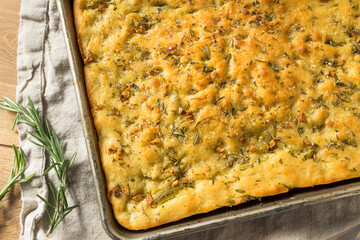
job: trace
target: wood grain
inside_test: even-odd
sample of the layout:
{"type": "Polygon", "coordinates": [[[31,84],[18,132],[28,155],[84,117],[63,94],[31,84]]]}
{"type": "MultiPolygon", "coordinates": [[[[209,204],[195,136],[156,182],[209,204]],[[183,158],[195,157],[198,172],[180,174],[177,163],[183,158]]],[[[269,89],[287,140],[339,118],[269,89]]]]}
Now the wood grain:
{"type": "MultiPolygon", "coordinates": [[[[20,189],[17,184],[13,190],[14,191],[9,192],[1,202],[1,206],[4,206],[0,210],[0,239],[18,239],[20,231],[19,221],[19,216],[21,209],[20,193],[20,189]]],[[[13,151],[11,147],[4,146],[0,146],[0,165],[1,163],[0,172],[0,186],[4,186],[6,183],[10,172],[12,168],[13,158],[13,151]]]]}
{"type": "MultiPolygon", "coordinates": [[[[0,1],[0,7],[1,11],[0,18],[0,85],[0,96],[6,96],[14,100],[17,81],[16,59],[17,53],[17,35],[19,24],[19,20],[20,0],[14,1],[0,1]]],[[[15,115],[2,111],[0,113],[0,145],[10,145],[18,142],[18,135],[14,132],[11,131],[15,115]]]]}
{"type": "MultiPolygon", "coordinates": [[[[16,0],[12,1],[0,1],[0,77],[0,96],[6,96],[14,100],[17,81],[16,59],[17,53],[17,35],[19,23],[20,0],[16,0]]],[[[0,185],[1,187],[6,183],[13,165],[13,151],[11,145],[14,144],[18,145],[18,138],[17,133],[11,130],[15,116],[15,114],[8,113],[2,110],[0,113],[0,185]]],[[[20,191],[19,186],[16,186],[1,202],[2,207],[0,210],[0,239],[18,239],[20,231],[19,216],[21,210],[20,191]]]]}

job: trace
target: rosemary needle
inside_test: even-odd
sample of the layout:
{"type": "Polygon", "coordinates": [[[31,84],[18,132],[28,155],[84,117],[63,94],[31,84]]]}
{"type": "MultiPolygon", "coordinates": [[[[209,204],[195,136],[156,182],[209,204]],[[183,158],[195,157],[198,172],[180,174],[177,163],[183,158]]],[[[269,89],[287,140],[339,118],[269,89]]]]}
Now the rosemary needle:
{"type": "Polygon", "coordinates": [[[156,204],[157,203],[163,198],[172,192],[180,189],[184,187],[183,186],[179,186],[179,187],[172,188],[165,191],[152,203],[156,204]]]}
{"type": "MultiPolygon", "coordinates": [[[[23,183],[28,181],[37,173],[34,173],[25,178],[21,178],[21,176],[24,172],[26,163],[25,164],[25,159],[23,151],[21,148],[17,149],[13,144],[13,149],[15,154],[14,157],[14,165],[12,170],[11,171],[9,179],[7,183],[0,191],[0,201],[2,200],[7,193],[11,191],[12,187],[17,183],[23,183]]],[[[0,208],[2,207],[1,205],[0,208]]]]}
{"type": "Polygon", "coordinates": [[[56,190],[49,182],[49,187],[51,191],[54,202],[51,203],[41,196],[37,195],[47,206],[46,210],[50,221],[50,226],[47,235],[52,233],[57,226],[64,218],[68,214],[75,208],[79,206],[69,206],[66,195],[67,190],[71,182],[70,170],[76,157],[76,153],[74,153],[70,159],[65,158],[63,150],[63,141],[57,137],[56,133],[52,129],[47,119],[42,123],[40,119],[39,113],[35,107],[30,97],[28,99],[30,107],[27,109],[21,105],[12,101],[8,98],[4,97],[3,101],[0,102],[0,108],[9,111],[17,113],[17,116],[15,120],[14,127],[16,123],[22,123],[31,127],[35,130],[29,133],[33,138],[28,140],[38,146],[43,147],[50,156],[50,166],[44,171],[43,176],[47,174],[52,170],[55,171],[58,181],[58,186],[56,190]]]}

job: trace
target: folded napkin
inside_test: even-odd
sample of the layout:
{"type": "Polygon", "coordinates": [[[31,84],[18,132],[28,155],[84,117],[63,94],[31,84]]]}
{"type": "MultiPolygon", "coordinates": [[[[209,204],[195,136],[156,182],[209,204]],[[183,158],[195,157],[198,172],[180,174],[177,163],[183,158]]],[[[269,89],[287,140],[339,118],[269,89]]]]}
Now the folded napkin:
{"type": "MultiPolygon", "coordinates": [[[[89,164],[78,110],[62,34],[55,0],[24,0],[21,5],[21,20],[19,32],[17,101],[24,105],[28,104],[26,97],[30,96],[41,113],[42,119],[46,116],[59,137],[63,138],[66,151],[66,157],[70,158],[75,151],[78,155],[72,170],[73,181],[68,194],[70,204],[80,204],[79,208],[70,213],[48,238],[53,239],[109,239],[102,227],[93,184],[92,176],[89,164]]],[[[245,222],[240,222],[214,229],[177,238],[182,239],[325,239],[360,222],[360,199],[358,195],[349,198],[316,205],[245,222]]],[[[38,194],[46,198],[49,196],[48,182],[57,183],[53,171],[46,177],[40,176],[49,164],[49,156],[40,148],[27,141],[29,129],[25,126],[18,125],[20,144],[25,151],[27,162],[26,176],[36,171],[37,176],[27,183],[21,184],[22,196],[21,228],[20,239],[45,239],[49,224],[45,205],[36,195],[38,194]]]]}

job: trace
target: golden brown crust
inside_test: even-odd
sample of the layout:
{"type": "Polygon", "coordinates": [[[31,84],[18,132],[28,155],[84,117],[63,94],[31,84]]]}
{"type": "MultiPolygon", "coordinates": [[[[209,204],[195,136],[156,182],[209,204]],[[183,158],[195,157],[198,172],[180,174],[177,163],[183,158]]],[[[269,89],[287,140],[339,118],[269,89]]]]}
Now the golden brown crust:
{"type": "Polygon", "coordinates": [[[112,205],[116,219],[125,227],[133,230],[150,228],[196,214],[207,212],[220,207],[235,205],[252,199],[286,192],[290,189],[330,183],[359,176],[360,166],[359,150],[360,132],[359,86],[360,82],[360,11],[358,6],[350,1],[334,0],[323,1],[271,0],[252,1],[232,0],[194,0],[190,1],[174,0],[74,0],[74,16],[80,47],[85,64],[84,72],[95,125],[99,136],[99,144],[108,190],[108,198],[112,205]]]}

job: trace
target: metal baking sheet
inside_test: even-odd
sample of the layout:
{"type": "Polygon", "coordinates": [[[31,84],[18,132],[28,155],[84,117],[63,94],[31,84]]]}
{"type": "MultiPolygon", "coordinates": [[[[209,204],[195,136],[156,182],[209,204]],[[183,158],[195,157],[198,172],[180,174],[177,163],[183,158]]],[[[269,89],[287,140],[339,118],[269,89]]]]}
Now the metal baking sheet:
{"type": "Polygon", "coordinates": [[[74,87],[81,117],[89,157],[89,161],[92,171],[97,198],[103,227],[110,237],[117,239],[151,239],[168,238],[218,227],[238,221],[248,220],[302,207],[303,206],[310,205],[356,195],[360,194],[360,179],[356,179],[344,181],[332,184],[303,189],[299,189],[293,190],[288,193],[276,196],[263,198],[261,201],[253,201],[230,208],[226,207],[213,211],[209,213],[196,215],[176,222],[147,230],[139,231],[131,231],[124,228],[118,224],[113,215],[112,208],[106,197],[106,187],[104,175],[102,171],[101,162],[99,154],[97,134],[93,124],[89,105],[86,93],[83,71],[83,62],[78,47],[75,29],[73,21],[72,0],[57,0],[57,4],[60,15],[66,47],[74,83],[74,87]]]}

